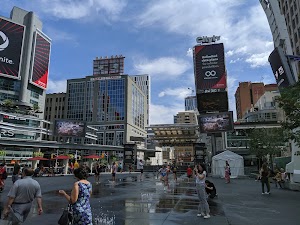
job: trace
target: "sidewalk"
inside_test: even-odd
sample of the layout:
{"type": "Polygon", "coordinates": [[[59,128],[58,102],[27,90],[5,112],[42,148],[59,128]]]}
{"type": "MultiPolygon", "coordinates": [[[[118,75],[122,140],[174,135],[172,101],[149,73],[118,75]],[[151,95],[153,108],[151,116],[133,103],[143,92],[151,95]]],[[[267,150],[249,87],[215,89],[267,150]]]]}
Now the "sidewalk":
{"type": "MultiPolygon", "coordinates": [[[[164,191],[161,182],[157,180],[154,173],[145,173],[145,178],[143,182],[138,181],[139,173],[118,173],[116,185],[109,181],[111,177],[110,174],[101,174],[101,183],[95,186],[93,176],[89,179],[93,184],[93,194],[91,198],[91,204],[93,212],[94,224],[101,225],[179,225],[183,224],[192,225],[198,224],[233,225],[280,225],[284,224],[293,225],[299,225],[300,217],[299,211],[300,193],[287,190],[271,188],[271,196],[261,195],[261,189],[260,182],[256,182],[252,179],[240,179],[234,180],[229,184],[225,184],[223,179],[213,178],[208,178],[215,183],[219,197],[209,201],[212,216],[209,220],[197,217],[198,200],[195,189],[194,183],[188,183],[181,178],[176,185],[172,180],[169,191],[164,191]]],[[[64,208],[67,204],[64,198],[57,194],[57,189],[63,189],[70,191],[75,180],[72,176],[61,176],[63,177],[36,178],[41,184],[43,195],[44,214],[41,216],[36,215],[36,204],[32,208],[32,213],[23,225],[55,225],[64,208]]],[[[8,189],[12,182],[8,179],[6,188],[1,195],[2,206],[6,202],[8,189]]]]}

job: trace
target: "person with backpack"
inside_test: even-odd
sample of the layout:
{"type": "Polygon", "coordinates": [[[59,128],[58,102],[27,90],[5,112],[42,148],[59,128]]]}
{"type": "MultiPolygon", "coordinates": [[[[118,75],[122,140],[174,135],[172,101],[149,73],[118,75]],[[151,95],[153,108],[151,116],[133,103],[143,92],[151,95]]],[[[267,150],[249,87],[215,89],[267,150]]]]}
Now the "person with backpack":
{"type": "Polygon", "coordinates": [[[262,188],[262,194],[270,194],[270,185],[269,180],[270,172],[268,168],[266,163],[263,163],[262,167],[260,171],[260,175],[262,188]],[[264,188],[265,184],[267,188],[267,192],[265,192],[264,188]]]}

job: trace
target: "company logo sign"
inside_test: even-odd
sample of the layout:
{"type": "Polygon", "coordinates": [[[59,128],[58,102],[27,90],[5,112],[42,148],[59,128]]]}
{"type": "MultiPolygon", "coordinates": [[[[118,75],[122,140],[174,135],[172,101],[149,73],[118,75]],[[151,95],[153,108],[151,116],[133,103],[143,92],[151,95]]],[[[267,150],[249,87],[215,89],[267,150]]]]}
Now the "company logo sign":
{"type": "Polygon", "coordinates": [[[197,43],[210,43],[215,42],[220,40],[220,36],[216,36],[214,35],[211,37],[206,36],[198,37],[196,39],[197,43]]]}
{"type": "Polygon", "coordinates": [[[0,17],[0,76],[4,76],[12,78],[20,79],[20,75],[19,75],[21,60],[23,42],[24,30],[24,26],[15,23],[0,17]]]}
{"type": "Polygon", "coordinates": [[[8,130],[1,130],[0,135],[0,137],[13,137],[15,135],[12,131],[8,130]]]}
{"type": "Polygon", "coordinates": [[[217,74],[215,70],[210,70],[212,71],[206,71],[205,74],[206,78],[204,79],[208,79],[215,78],[216,74],[217,74]]]}
{"type": "Polygon", "coordinates": [[[2,51],[7,48],[9,44],[9,40],[7,36],[1,31],[0,32],[0,37],[2,38],[3,42],[4,43],[0,44],[0,51],[2,51]]]}

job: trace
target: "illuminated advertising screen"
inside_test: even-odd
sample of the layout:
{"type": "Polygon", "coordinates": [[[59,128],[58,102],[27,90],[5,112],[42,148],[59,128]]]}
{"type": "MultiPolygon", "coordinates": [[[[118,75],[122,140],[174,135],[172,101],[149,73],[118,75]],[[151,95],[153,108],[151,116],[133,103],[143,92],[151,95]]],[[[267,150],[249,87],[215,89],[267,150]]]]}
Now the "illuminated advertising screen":
{"type": "Polygon", "coordinates": [[[32,73],[31,83],[43,89],[47,88],[48,79],[49,67],[50,53],[51,43],[49,39],[43,34],[39,31],[36,32],[35,41],[35,45],[33,62],[32,73]]]}
{"type": "Polygon", "coordinates": [[[198,121],[201,134],[202,133],[215,133],[228,131],[232,131],[234,127],[233,126],[233,114],[231,110],[230,112],[226,112],[214,114],[209,114],[201,115],[198,117],[198,121]]]}
{"type": "Polygon", "coordinates": [[[16,79],[20,79],[20,70],[22,51],[23,42],[24,34],[25,27],[0,17],[0,75],[16,79]]]}
{"type": "Polygon", "coordinates": [[[73,137],[85,137],[86,131],[86,123],[82,121],[63,120],[57,120],[55,121],[54,134],[52,135],[56,136],[73,137]]]}
{"type": "Polygon", "coordinates": [[[228,95],[226,91],[221,92],[209,93],[197,94],[197,104],[198,110],[200,113],[209,112],[219,111],[220,112],[228,111],[228,95]]]}
{"type": "Polygon", "coordinates": [[[223,91],[227,88],[226,77],[225,60],[224,51],[224,47],[222,43],[218,44],[204,45],[194,46],[194,71],[195,79],[196,93],[202,93],[211,92],[211,90],[218,91],[223,91]]]}
{"type": "Polygon", "coordinates": [[[293,82],[289,81],[292,80],[292,75],[289,65],[288,67],[288,62],[286,57],[284,53],[283,52],[282,48],[278,47],[273,50],[268,59],[270,64],[278,86],[280,88],[284,88],[290,86],[293,82]]]}

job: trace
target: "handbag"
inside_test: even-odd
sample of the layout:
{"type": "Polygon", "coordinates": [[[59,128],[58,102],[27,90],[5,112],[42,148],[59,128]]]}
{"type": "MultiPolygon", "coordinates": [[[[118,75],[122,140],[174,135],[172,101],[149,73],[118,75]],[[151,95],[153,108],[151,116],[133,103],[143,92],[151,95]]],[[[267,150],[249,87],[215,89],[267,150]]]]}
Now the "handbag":
{"type": "Polygon", "coordinates": [[[73,212],[70,204],[67,205],[69,206],[65,209],[64,210],[61,216],[58,221],[58,224],[61,225],[72,225],[73,223],[73,212]]]}

